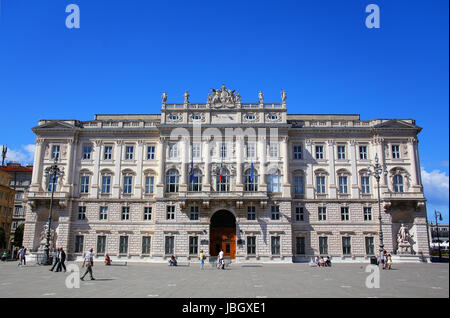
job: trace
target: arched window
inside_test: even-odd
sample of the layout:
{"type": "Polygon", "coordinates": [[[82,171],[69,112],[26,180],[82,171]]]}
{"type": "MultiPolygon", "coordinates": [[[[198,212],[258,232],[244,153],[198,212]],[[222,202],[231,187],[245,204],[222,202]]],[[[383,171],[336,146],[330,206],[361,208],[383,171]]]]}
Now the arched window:
{"type": "Polygon", "coordinates": [[[403,182],[403,178],[400,174],[396,174],[395,176],[394,174],[393,180],[394,192],[402,192],[404,191],[403,182]]]}
{"type": "Polygon", "coordinates": [[[166,174],[166,192],[175,193],[173,192],[178,192],[179,184],[179,174],[177,170],[175,169],[170,169],[166,174]]]}
{"type": "Polygon", "coordinates": [[[221,168],[223,169],[220,169],[218,174],[216,178],[216,191],[219,191],[226,192],[230,191],[230,175],[229,171],[225,168],[221,168]]]}
{"type": "Polygon", "coordinates": [[[298,195],[300,195],[304,194],[304,173],[301,171],[298,171],[294,172],[294,193],[298,195]]]}
{"type": "Polygon", "coordinates": [[[244,190],[247,191],[258,191],[258,176],[256,175],[257,171],[253,169],[253,173],[252,174],[252,169],[247,169],[244,174],[244,179],[245,177],[244,184],[244,190]]]}
{"type": "Polygon", "coordinates": [[[192,175],[189,176],[190,180],[189,181],[189,191],[195,191],[199,192],[202,191],[202,174],[201,170],[197,169],[194,169],[192,175]]]}
{"type": "Polygon", "coordinates": [[[270,171],[267,177],[267,182],[268,192],[281,192],[281,178],[280,171],[278,170],[273,170],[271,171],[270,171]]]}

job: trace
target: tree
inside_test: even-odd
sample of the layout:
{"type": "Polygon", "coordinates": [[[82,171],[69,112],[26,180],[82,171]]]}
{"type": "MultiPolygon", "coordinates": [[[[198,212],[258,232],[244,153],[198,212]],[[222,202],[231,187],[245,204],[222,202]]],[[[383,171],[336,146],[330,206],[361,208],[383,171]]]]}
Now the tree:
{"type": "Polygon", "coordinates": [[[21,247],[23,242],[24,224],[25,223],[21,223],[16,229],[14,234],[14,238],[13,245],[17,247],[21,247]]]}

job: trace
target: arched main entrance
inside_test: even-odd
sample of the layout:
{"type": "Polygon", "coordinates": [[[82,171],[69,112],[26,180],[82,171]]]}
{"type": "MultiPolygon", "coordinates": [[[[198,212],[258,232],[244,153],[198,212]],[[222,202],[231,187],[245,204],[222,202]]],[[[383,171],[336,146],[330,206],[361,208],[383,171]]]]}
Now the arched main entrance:
{"type": "Polygon", "coordinates": [[[236,221],[234,215],[230,212],[226,210],[220,210],[214,214],[211,218],[210,229],[210,256],[217,256],[222,248],[225,257],[230,257],[234,260],[236,253],[236,221]]]}

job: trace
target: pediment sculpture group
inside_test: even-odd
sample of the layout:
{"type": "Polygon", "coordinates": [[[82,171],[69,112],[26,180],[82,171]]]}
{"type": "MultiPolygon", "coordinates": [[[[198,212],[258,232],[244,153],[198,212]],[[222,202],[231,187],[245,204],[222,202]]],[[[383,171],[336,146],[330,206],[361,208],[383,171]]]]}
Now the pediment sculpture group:
{"type": "MultiPolygon", "coordinates": [[[[231,90],[226,88],[224,83],[221,88],[217,90],[212,88],[210,93],[208,93],[207,102],[209,105],[224,104],[232,105],[241,103],[241,97],[239,93],[235,90],[231,90]]],[[[258,96],[260,105],[264,103],[264,94],[259,90],[258,96]]],[[[190,95],[186,89],[184,96],[184,102],[185,104],[189,103],[189,99],[190,95]]],[[[281,90],[281,99],[284,104],[286,100],[286,92],[283,90],[281,90]]],[[[162,95],[162,103],[166,103],[168,95],[165,90],[162,95]]]]}

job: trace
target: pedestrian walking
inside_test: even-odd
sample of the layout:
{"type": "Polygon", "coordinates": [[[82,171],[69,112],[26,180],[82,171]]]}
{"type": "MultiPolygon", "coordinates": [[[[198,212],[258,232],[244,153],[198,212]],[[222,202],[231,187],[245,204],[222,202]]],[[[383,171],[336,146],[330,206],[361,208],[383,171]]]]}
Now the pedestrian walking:
{"type": "Polygon", "coordinates": [[[382,268],[383,270],[386,269],[386,263],[387,259],[386,250],[383,249],[383,250],[380,256],[380,261],[382,265],[382,268]]]}
{"type": "Polygon", "coordinates": [[[392,258],[391,254],[388,254],[387,256],[387,260],[388,270],[391,270],[392,258]]]}
{"type": "Polygon", "coordinates": [[[21,266],[22,264],[23,261],[25,266],[25,259],[24,255],[25,251],[23,245],[19,250],[17,254],[18,256],[19,261],[18,266],[21,266]]]}
{"type": "Polygon", "coordinates": [[[65,273],[66,271],[65,261],[66,259],[66,254],[63,248],[59,248],[59,261],[58,265],[56,269],[56,272],[60,272],[62,269],[63,267],[65,273]]]}
{"type": "Polygon", "coordinates": [[[221,249],[219,253],[218,267],[217,267],[218,269],[222,268],[224,271],[224,253],[222,249],[221,249]]]}
{"type": "Polygon", "coordinates": [[[91,248],[85,255],[82,267],[84,267],[86,264],[86,270],[84,274],[80,279],[83,280],[87,273],[89,273],[92,281],[96,279],[93,276],[92,270],[93,264],[93,249],[91,248]]]}
{"type": "Polygon", "coordinates": [[[60,250],[58,247],[54,253],[54,262],[52,268],[49,270],[52,271],[56,267],[57,270],[60,262],[60,250]]]}
{"type": "Polygon", "coordinates": [[[4,251],[1,258],[2,261],[5,262],[7,258],[7,253],[8,252],[4,251]]]}
{"type": "Polygon", "coordinates": [[[203,250],[201,250],[200,253],[201,269],[203,270],[204,268],[204,264],[206,257],[204,254],[203,250]]]}

